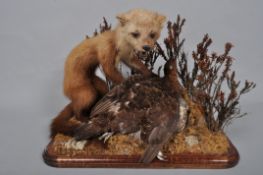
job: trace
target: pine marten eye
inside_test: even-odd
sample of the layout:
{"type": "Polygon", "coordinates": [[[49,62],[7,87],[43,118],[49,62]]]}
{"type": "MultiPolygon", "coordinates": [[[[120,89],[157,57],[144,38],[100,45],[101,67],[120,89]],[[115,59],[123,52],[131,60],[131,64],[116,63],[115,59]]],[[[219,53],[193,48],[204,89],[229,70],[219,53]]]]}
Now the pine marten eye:
{"type": "Polygon", "coordinates": [[[156,37],[156,33],[152,32],[149,34],[149,35],[150,38],[154,39],[156,37]]]}
{"type": "Polygon", "coordinates": [[[134,38],[138,38],[140,35],[140,33],[138,32],[132,32],[131,34],[134,38]]]}

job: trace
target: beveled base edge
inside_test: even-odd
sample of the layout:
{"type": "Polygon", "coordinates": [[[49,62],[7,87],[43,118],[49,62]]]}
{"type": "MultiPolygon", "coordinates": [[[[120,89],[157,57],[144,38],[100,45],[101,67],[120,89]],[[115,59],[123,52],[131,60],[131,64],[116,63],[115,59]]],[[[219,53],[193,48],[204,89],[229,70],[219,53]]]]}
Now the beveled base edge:
{"type": "Polygon", "coordinates": [[[237,150],[229,139],[230,147],[228,153],[221,155],[210,155],[190,153],[185,154],[167,155],[166,161],[162,161],[155,159],[149,164],[137,163],[141,155],[134,155],[130,156],[124,155],[106,155],[86,156],[88,157],[80,156],[75,156],[69,157],[65,155],[57,155],[52,151],[53,141],[49,143],[43,153],[43,158],[45,163],[50,166],[55,167],[59,167],[70,168],[74,167],[83,168],[178,168],[201,169],[217,169],[230,168],[235,166],[239,161],[239,154],[237,150]]]}

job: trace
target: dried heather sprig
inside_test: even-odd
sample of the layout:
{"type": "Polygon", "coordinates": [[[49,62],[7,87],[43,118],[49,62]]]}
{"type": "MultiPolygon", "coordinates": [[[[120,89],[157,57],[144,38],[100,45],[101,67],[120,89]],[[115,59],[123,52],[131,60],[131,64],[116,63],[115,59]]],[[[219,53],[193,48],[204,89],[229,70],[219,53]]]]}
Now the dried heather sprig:
{"type": "MultiPolygon", "coordinates": [[[[208,53],[208,47],[212,44],[212,40],[207,33],[198,45],[195,51],[193,51],[192,56],[194,63],[193,68],[190,72],[186,54],[181,50],[185,40],[179,38],[185,21],[178,16],[175,23],[169,22],[167,26],[168,32],[168,37],[164,39],[165,49],[166,47],[166,54],[158,43],[158,50],[154,50],[160,54],[166,61],[170,59],[176,59],[178,63],[177,68],[180,81],[187,91],[189,95],[193,100],[202,105],[205,113],[204,115],[208,128],[213,131],[219,131],[234,118],[241,117],[245,115],[240,113],[239,104],[240,96],[255,88],[255,83],[246,81],[244,87],[238,90],[240,82],[235,80],[235,72],[230,70],[234,59],[228,54],[233,46],[231,43],[226,43],[224,53],[220,55],[214,52],[211,54],[208,53]],[[223,91],[222,86],[225,82],[228,86],[228,91],[223,91]]],[[[157,57],[153,58],[148,58],[155,60],[151,65],[152,70],[157,57]]],[[[160,67],[157,71],[160,72],[160,67]]]]}

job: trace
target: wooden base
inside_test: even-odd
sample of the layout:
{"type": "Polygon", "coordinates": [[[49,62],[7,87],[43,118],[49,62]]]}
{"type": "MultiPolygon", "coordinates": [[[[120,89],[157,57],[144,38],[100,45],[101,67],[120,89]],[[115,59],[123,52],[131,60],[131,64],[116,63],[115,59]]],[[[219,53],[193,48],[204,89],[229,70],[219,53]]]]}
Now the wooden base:
{"type": "Polygon", "coordinates": [[[55,167],[81,167],[104,168],[214,168],[212,169],[221,168],[229,168],[234,166],[238,163],[239,159],[239,155],[237,150],[234,146],[229,140],[230,146],[229,150],[226,154],[220,155],[206,155],[202,154],[188,153],[172,155],[166,155],[167,157],[166,161],[162,161],[155,159],[149,164],[138,163],[140,155],[125,156],[119,155],[112,156],[112,155],[80,156],[72,156],[70,157],[66,155],[57,155],[53,150],[53,140],[48,145],[46,149],[43,153],[43,158],[46,164],[55,167]]]}

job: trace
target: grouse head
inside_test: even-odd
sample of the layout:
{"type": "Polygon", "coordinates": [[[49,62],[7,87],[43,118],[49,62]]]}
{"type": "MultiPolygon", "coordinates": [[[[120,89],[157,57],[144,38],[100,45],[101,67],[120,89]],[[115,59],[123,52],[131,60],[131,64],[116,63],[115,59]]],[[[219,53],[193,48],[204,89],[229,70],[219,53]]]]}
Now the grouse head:
{"type": "Polygon", "coordinates": [[[164,67],[164,72],[166,83],[170,84],[172,89],[173,88],[176,91],[180,93],[182,91],[182,87],[179,82],[178,79],[177,66],[176,59],[169,59],[166,63],[164,67]]]}
{"type": "Polygon", "coordinates": [[[173,75],[177,76],[177,70],[176,63],[176,59],[169,59],[166,63],[164,67],[164,72],[165,76],[173,75]]]}

